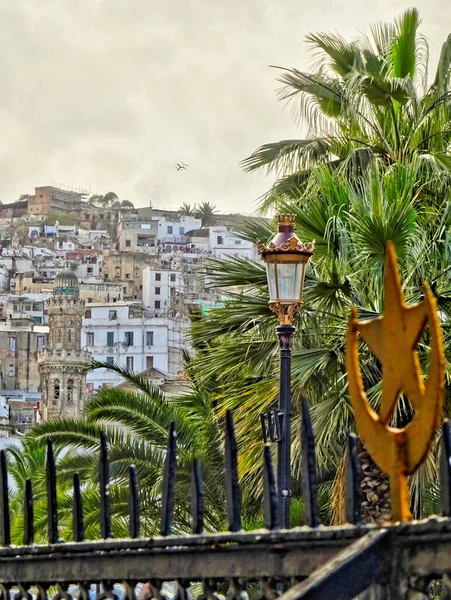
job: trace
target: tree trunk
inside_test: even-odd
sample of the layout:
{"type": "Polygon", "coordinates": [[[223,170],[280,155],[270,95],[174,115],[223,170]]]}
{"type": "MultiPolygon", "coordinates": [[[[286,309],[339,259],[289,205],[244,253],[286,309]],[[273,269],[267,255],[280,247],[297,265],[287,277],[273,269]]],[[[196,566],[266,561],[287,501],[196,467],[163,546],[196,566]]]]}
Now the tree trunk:
{"type": "MultiPolygon", "coordinates": [[[[374,462],[369,454],[363,446],[362,442],[359,439],[358,452],[361,474],[362,506],[362,518],[365,522],[380,524],[391,520],[391,511],[390,488],[388,476],[381,471],[374,462]]],[[[345,456],[340,463],[338,468],[334,486],[333,497],[333,524],[337,525],[346,523],[345,504],[345,487],[346,467],[347,457],[345,456]]]]}

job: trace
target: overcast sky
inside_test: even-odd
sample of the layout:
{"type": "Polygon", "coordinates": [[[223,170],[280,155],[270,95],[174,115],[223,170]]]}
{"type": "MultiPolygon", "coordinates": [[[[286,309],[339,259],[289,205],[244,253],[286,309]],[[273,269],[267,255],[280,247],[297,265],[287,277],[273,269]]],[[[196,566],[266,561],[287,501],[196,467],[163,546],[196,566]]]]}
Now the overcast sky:
{"type": "MultiPolygon", "coordinates": [[[[305,69],[309,66],[304,37],[309,31],[336,30],[351,38],[371,22],[391,19],[413,4],[393,0],[351,1],[249,0],[0,0],[0,39],[2,58],[0,65],[0,198],[5,202],[15,201],[21,193],[32,193],[34,186],[59,182],[67,185],[87,183],[92,194],[111,190],[140,206],[177,207],[183,202],[194,203],[210,200],[222,211],[252,212],[257,198],[272,182],[263,175],[243,173],[237,164],[260,144],[297,135],[290,113],[276,101],[276,72],[267,65],[274,64],[305,69]],[[174,165],[181,160],[189,165],[186,171],[177,172],[174,165]]],[[[415,2],[423,17],[422,30],[430,40],[432,60],[436,60],[442,43],[451,30],[450,7],[442,0],[423,0],[415,2]]]]}

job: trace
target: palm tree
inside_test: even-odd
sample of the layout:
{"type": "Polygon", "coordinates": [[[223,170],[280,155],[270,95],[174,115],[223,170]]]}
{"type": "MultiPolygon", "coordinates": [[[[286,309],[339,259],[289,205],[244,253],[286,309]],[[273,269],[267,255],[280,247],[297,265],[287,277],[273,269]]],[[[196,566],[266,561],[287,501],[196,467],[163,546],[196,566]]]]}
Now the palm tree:
{"type": "Polygon", "coordinates": [[[192,205],[184,202],[180,208],[179,209],[179,214],[182,216],[194,216],[195,210],[195,206],[192,205]]]}
{"type": "MultiPolygon", "coordinates": [[[[44,441],[51,437],[58,452],[57,470],[59,475],[60,513],[61,529],[67,539],[71,537],[71,494],[70,485],[74,471],[80,473],[85,501],[86,536],[92,538],[99,537],[99,497],[96,485],[98,478],[98,448],[100,432],[105,431],[109,441],[113,520],[115,537],[127,537],[127,510],[128,466],[135,464],[140,488],[142,534],[152,536],[158,533],[162,477],[169,424],[175,420],[178,437],[178,460],[176,506],[173,528],[175,532],[189,531],[191,468],[192,459],[196,458],[201,461],[204,486],[206,529],[211,530],[226,529],[224,490],[223,423],[215,412],[210,390],[191,377],[192,392],[179,398],[166,397],[157,387],[142,377],[110,364],[94,363],[94,368],[107,368],[120,374],[130,384],[125,388],[102,388],[87,405],[80,420],[67,419],[38,425],[25,439],[24,450],[8,449],[11,473],[18,489],[13,501],[18,521],[13,527],[19,537],[21,526],[21,510],[25,480],[32,478],[37,496],[36,511],[45,513],[44,490],[44,441]]],[[[248,511],[254,518],[262,512],[251,495],[246,495],[248,511]]],[[[37,537],[42,541],[45,536],[45,520],[36,519],[37,537]]]]}
{"type": "MultiPolygon", "coordinates": [[[[317,442],[317,455],[321,481],[325,484],[335,478],[345,453],[347,435],[355,427],[348,397],[345,361],[345,344],[347,325],[351,305],[357,305],[361,318],[374,318],[383,311],[383,282],[385,251],[388,240],[394,241],[409,303],[421,300],[423,279],[431,282],[440,307],[447,346],[449,352],[449,317],[451,304],[449,262],[451,247],[447,231],[451,224],[451,204],[449,200],[426,207],[422,189],[417,186],[420,165],[414,161],[408,165],[398,164],[386,169],[373,166],[353,182],[341,173],[326,166],[313,171],[306,194],[283,208],[295,214],[298,235],[305,240],[317,239],[316,250],[306,282],[304,311],[297,319],[292,374],[294,413],[300,415],[299,402],[303,395],[310,397],[317,442]]],[[[228,293],[228,302],[193,321],[192,334],[196,349],[194,364],[201,382],[214,380],[220,395],[218,410],[234,409],[239,437],[243,444],[241,467],[246,479],[253,480],[259,469],[257,458],[261,445],[258,423],[259,414],[274,407],[278,391],[278,363],[273,316],[267,305],[268,294],[264,264],[235,258],[227,261],[213,260],[210,264],[214,286],[245,290],[239,293],[228,293]]],[[[411,478],[412,501],[417,515],[423,514],[425,490],[437,476],[437,465],[431,454],[430,460],[411,478]]],[[[381,367],[367,349],[362,348],[361,367],[369,398],[376,410],[380,401],[381,367]]],[[[375,479],[374,465],[369,464],[364,490],[369,498],[365,507],[368,519],[377,520],[386,516],[381,509],[387,494],[383,484],[376,499],[368,484],[375,479]]],[[[249,239],[269,239],[273,236],[266,224],[251,224],[242,234],[249,239]]],[[[295,437],[293,444],[295,493],[299,493],[299,438],[295,437]]],[[[405,422],[410,411],[405,397],[399,404],[393,423],[405,422]]],[[[420,346],[420,359],[427,364],[427,338],[420,346]]],[[[337,518],[340,499],[336,497],[337,518]]],[[[341,480],[337,488],[342,493],[343,488],[341,480]]],[[[295,420],[294,430],[300,430],[295,420]]]]}
{"type": "Polygon", "coordinates": [[[409,162],[417,156],[420,178],[428,181],[430,196],[439,201],[445,196],[450,184],[451,158],[448,151],[451,138],[450,118],[451,34],[443,45],[432,85],[428,83],[428,49],[426,40],[419,32],[420,18],[417,9],[407,10],[395,23],[377,24],[370,28],[370,35],[364,35],[350,43],[338,34],[318,33],[308,35],[307,39],[313,55],[317,60],[316,67],[310,73],[293,68],[279,68],[280,74],[278,79],[283,85],[278,99],[292,104],[296,119],[310,127],[306,139],[293,139],[264,144],[241,163],[247,172],[262,169],[277,175],[277,182],[264,198],[261,207],[264,211],[274,203],[274,196],[298,197],[298,190],[306,188],[311,167],[326,164],[335,169],[341,169],[352,177],[362,172],[373,159],[386,167],[401,162],[409,162]]]}
{"type": "Polygon", "coordinates": [[[195,216],[201,219],[201,223],[202,227],[206,227],[213,226],[217,224],[216,212],[216,207],[209,202],[204,202],[196,206],[195,211],[195,216]]]}

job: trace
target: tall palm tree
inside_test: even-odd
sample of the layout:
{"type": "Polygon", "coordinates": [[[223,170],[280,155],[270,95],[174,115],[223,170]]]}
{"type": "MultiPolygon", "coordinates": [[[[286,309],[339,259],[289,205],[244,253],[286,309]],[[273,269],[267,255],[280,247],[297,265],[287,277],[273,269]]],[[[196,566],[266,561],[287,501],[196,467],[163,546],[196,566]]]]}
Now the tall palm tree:
{"type": "Polygon", "coordinates": [[[194,216],[195,212],[195,206],[192,205],[185,202],[184,201],[182,205],[179,209],[179,214],[182,216],[194,216]]]}
{"type": "Polygon", "coordinates": [[[216,207],[209,202],[204,202],[196,206],[195,211],[195,216],[201,219],[202,223],[202,227],[213,226],[217,224],[216,207]]]}
{"type": "Polygon", "coordinates": [[[277,177],[276,183],[263,200],[261,208],[266,211],[279,196],[297,197],[299,188],[306,188],[311,167],[326,164],[335,169],[342,169],[350,176],[358,175],[374,159],[387,167],[400,162],[408,162],[417,157],[421,180],[427,180],[432,197],[440,189],[445,196],[450,184],[451,158],[448,151],[451,138],[450,118],[451,34],[443,45],[432,84],[428,84],[428,44],[419,31],[420,19],[417,9],[410,9],[393,23],[383,23],[372,26],[369,35],[362,35],[355,41],[349,42],[337,33],[315,33],[307,36],[312,54],[317,59],[316,68],[309,72],[301,71],[295,68],[279,68],[280,74],[278,80],[283,84],[278,98],[285,103],[291,103],[296,120],[308,125],[308,135],[303,139],[289,139],[263,145],[241,163],[247,171],[265,169],[277,177]]]}
{"type": "MultiPolygon", "coordinates": [[[[417,183],[420,166],[414,161],[408,165],[399,164],[387,169],[372,167],[355,182],[326,166],[313,171],[306,194],[283,208],[295,214],[298,235],[305,240],[317,239],[317,246],[306,281],[304,311],[297,317],[292,376],[294,411],[299,416],[299,401],[304,394],[310,398],[317,443],[317,454],[321,480],[325,482],[334,478],[345,453],[347,435],[355,426],[348,396],[345,361],[345,340],[351,304],[357,305],[361,318],[374,318],[384,311],[383,283],[385,251],[388,240],[395,242],[407,299],[411,303],[422,299],[422,280],[430,281],[445,320],[443,326],[449,353],[449,319],[451,303],[449,260],[451,245],[447,232],[451,224],[451,204],[449,200],[427,207],[417,183]]],[[[192,332],[196,351],[195,366],[202,381],[214,379],[221,395],[219,410],[231,409],[235,411],[239,436],[243,443],[242,469],[248,479],[255,477],[259,467],[257,457],[261,446],[258,419],[260,413],[275,406],[278,390],[278,361],[273,316],[267,307],[268,294],[263,262],[232,260],[211,262],[214,285],[241,289],[242,293],[229,293],[227,301],[193,323],[192,332]]],[[[367,348],[362,347],[361,367],[370,402],[376,410],[380,401],[381,368],[367,348]]],[[[436,464],[432,457],[411,480],[412,501],[417,515],[422,514],[425,489],[437,475],[436,464]]],[[[250,239],[269,239],[272,235],[267,226],[253,224],[242,234],[250,239]]],[[[365,490],[370,498],[366,508],[369,518],[381,518],[381,507],[367,486],[365,490]]],[[[295,436],[293,444],[295,494],[299,489],[299,438],[295,436]]],[[[410,410],[406,399],[401,399],[394,422],[404,422],[410,410]]],[[[427,363],[427,339],[420,346],[421,361],[427,363]]],[[[374,480],[372,464],[368,476],[374,480]]],[[[385,502],[386,488],[381,491],[385,502]]]]}

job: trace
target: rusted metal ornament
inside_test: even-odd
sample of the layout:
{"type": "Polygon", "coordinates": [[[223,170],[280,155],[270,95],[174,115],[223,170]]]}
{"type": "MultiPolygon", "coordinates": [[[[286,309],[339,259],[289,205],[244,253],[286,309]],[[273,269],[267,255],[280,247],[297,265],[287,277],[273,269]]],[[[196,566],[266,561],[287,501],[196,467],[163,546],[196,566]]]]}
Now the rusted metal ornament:
{"type": "Polygon", "coordinates": [[[428,285],[424,283],[424,299],[421,303],[407,306],[404,300],[394,247],[390,241],[387,248],[385,283],[385,314],[373,320],[358,322],[357,309],[353,306],[348,326],[346,360],[350,397],[359,434],[366,448],[379,468],[390,476],[393,521],[412,520],[406,477],[416,471],[427,455],[441,418],[444,392],[444,357],[442,333],[438,316],[436,301],[428,285]],[[382,364],[382,402],[379,416],[371,407],[364,390],[358,357],[358,332],[382,364]],[[389,422],[401,393],[406,395],[415,411],[412,421],[403,429],[390,427],[389,422]],[[419,337],[428,322],[430,330],[430,364],[427,382],[424,382],[416,350],[419,337]]]}

